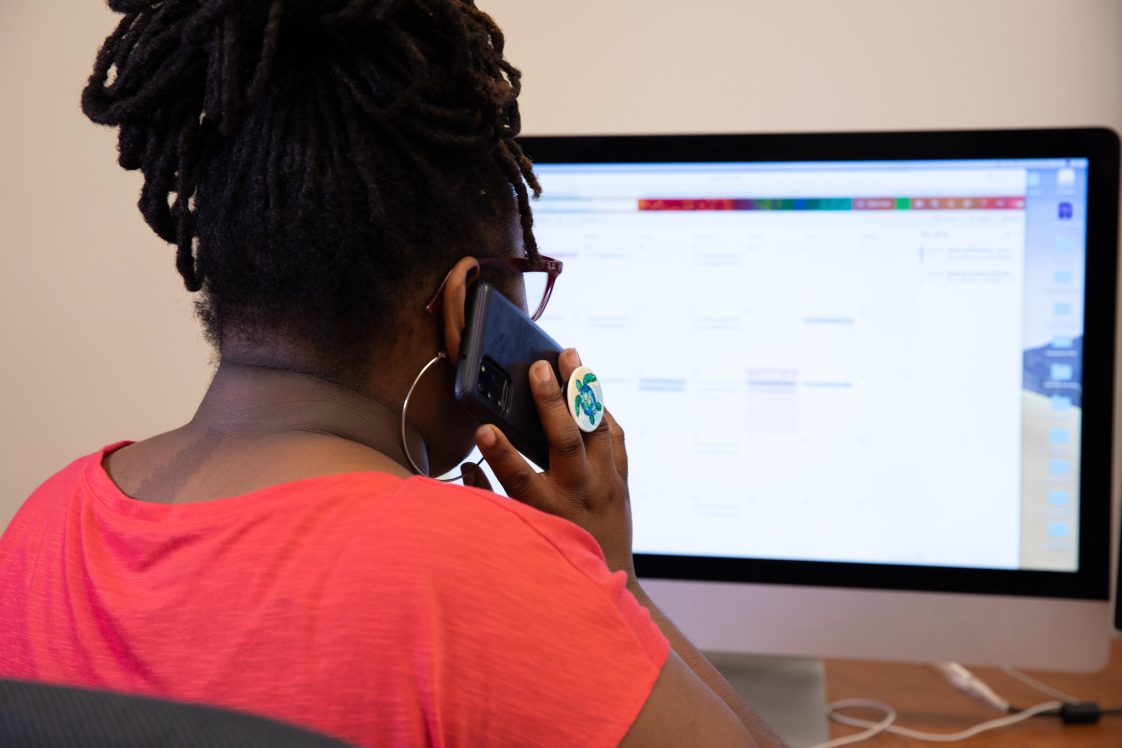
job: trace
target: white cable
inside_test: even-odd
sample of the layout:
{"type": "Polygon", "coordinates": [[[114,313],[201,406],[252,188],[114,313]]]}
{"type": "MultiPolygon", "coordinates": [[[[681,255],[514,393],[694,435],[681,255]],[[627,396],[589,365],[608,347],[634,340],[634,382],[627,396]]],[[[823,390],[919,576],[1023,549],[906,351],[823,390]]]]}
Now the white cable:
{"type": "Polygon", "coordinates": [[[877,702],[860,700],[847,700],[827,705],[828,717],[833,720],[850,726],[866,728],[865,732],[821,744],[814,748],[831,748],[867,739],[881,732],[887,732],[927,742],[955,742],[965,740],[984,732],[1016,724],[1043,712],[1061,708],[1063,703],[1056,701],[1042,703],[1013,715],[984,722],[954,733],[932,733],[892,725],[896,713],[888,705],[877,702]],[[880,722],[876,723],[839,714],[837,709],[858,706],[883,709],[888,717],[880,722]]]}
{"type": "MultiPolygon", "coordinates": [[[[850,726],[864,728],[862,732],[821,743],[812,748],[833,748],[865,741],[883,732],[887,732],[926,742],[956,742],[965,740],[984,732],[1016,724],[1044,712],[1063,708],[1063,702],[1074,703],[1080,700],[1052,688],[1010,667],[1004,667],[1004,672],[1028,685],[1060,700],[1042,703],[1012,715],[984,722],[954,733],[934,733],[915,730],[894,725],[897,714],[892,707],[882,702],[862,699],[849,699],[837,701],[827,705],[827,715],[830,720],[850,726]],[[885,717],[878,723],[841,714],[839,710],[857,707],[884,711],[885,717]]],[[[958,663],[948,662],[933,665],[954,687],[1002,712],[1009,712],[1010,704],[978,677],[958,663]]]]}
{"type": "Polygon", "coordinates": [[[890,729],[896,717],[896,712],[891,706],[879,701],[863,699],[844,699],[827,704],[827,715],[830,719],[834,719],[836,710],[847,708],[866,708],[879,710],[885,712],[885,716],[879,723],[865,722],[862,726],[867,728],[862,732],[838,738],[815,745],[811,748],[835,748],[860,742],[870,739],[890,729]]]}
{"type": "Polygon", "coordinates": [[[996,694],[991,687],[957,662],[934,663],[932,667],[942,674],[955,688],[972,697],[985,703],[1003,713],[1009,713],[1010,703],[996,694]]]}
{"type": "Polygon", "coordinates": [[[1082,700],[1053,688],[1010,666],[1005,666],[1001,669],[1007,674],[1025,684],[1047,695],[1068,703],[1080,703],[1082,700]]]}

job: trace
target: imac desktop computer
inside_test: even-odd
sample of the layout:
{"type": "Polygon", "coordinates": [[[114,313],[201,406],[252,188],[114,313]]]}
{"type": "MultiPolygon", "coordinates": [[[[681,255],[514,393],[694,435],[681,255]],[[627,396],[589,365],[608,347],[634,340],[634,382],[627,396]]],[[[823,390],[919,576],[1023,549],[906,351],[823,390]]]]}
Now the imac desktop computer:
{"type": "Polygon", "coordinates": [[[637,568],[647,591],[698,646],[720,662],[725,653],[959,662],[1073,670],[1098,670],[1109,657],[1109,579],[1119,142],[1108,129],[762,135],[525,137],[521,140],[544,189],[533,210],[540,251],[564,261],[566,270],[540,323],[559,343],[575,345],[601,378],[606,401],[627,432],[637,568]]]}

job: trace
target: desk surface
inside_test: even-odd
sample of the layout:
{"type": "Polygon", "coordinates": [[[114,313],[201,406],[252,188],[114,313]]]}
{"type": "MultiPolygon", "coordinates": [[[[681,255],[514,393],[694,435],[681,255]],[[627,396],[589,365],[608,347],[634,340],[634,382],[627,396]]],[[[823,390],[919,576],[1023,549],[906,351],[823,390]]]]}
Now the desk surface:
{"type": "MultiPolygon", "coordinates": [[[[868,698],[886,702],[897,711],[897,723],[903,726],[938,732],[954,732],[1001,715],[960,693],[928,666],[827,659],[826,664],[826,686],[828,701],[846,698],[868,698]]],[[[1019,747],[1116,748],[1122,745],[1122,716],[1103,718],[1098,724],[1063,726],[1057,718],[1032,718],[1023,723],[980,735],[963,744],[973,748],[1019,747]]],[[[1112,640],[1110,663],[1104,671],[1091,674],[1074,674],[1025,671],[1053,688],[1107,707],[1122,706],[1122,638],[1112,640]]],[[[999,694],[1017,706],[1026,707],[1051,699],[1014,679],[997,668],[970,668],[999,694]]],[[[864,744],[872,748],[915,747],[931,744],[883,733],[864,744]]],[[[856,733],[856,728],[831,723],[831,738],[856,733]]]]}

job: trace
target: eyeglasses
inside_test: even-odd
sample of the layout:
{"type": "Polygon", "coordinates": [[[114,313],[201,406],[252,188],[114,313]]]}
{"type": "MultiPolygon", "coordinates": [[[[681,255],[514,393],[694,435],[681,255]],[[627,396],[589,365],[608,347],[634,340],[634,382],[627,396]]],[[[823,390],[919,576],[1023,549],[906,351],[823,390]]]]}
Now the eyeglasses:
{"type": "MultiPolygon", "coordinates": [[[[562,271],[564,262],[545,256],[539,256],[537,265],[532,265],[530,259],[525,257],[481,258],[477,260],[481,267],[494,268],[522,274],[526,291],[527,309],[535,309],[530,318],[535,321],[541,317],[549,301],[555,281],[562,271]],[[534,301],[538,302],[536,307],[529,305],[534,301]]],[[[441,307],[444,287],[448,279],[447,275],[424,310],[430,314],[436,315],[441,307]]]]}

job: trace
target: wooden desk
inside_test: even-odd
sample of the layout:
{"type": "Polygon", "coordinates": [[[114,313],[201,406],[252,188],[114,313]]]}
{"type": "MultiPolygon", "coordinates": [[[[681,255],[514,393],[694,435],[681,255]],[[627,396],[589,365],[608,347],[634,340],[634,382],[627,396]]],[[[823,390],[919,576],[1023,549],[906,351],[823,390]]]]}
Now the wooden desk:
{"type": "MultiPolygon", "coordinates": [[[[869,698],[885,702],[897,710],[897,723],[903,726],[937,732],[957,731],[1001,715],[956,690],[931,668],[920,665],[889,664],[847,660],[826,660],[827,701],[845,698],[869,698]]],[[[1058,718],[1032,718],[1020,724],[980,735],[964,743],[971,748],[1017,747],[1122,748],[1122,716],[1104,717],[1095,725],[1062,725],[1058,718]]],[[[1105,707],[1122,706],[1122,640],[1116,637],[1112,642],[1110,663],[1104,671],[1092,674],[1063,674],[1025,671],[1050,686],[1105,707]]],[[[1013,679],[997,668],[970,668],[1001,696],[1017,706],[1026,707],[1052,699],[1013,679]]],[[[882,734],[866,742],[872,748],[931,745],[892,734],[882,734]]],[[[855,733],[858,729],[831,723],[831,738],[855,733]]],[[[866,717],[876,720],[882,716],[869,713],[866,717]]]]}

